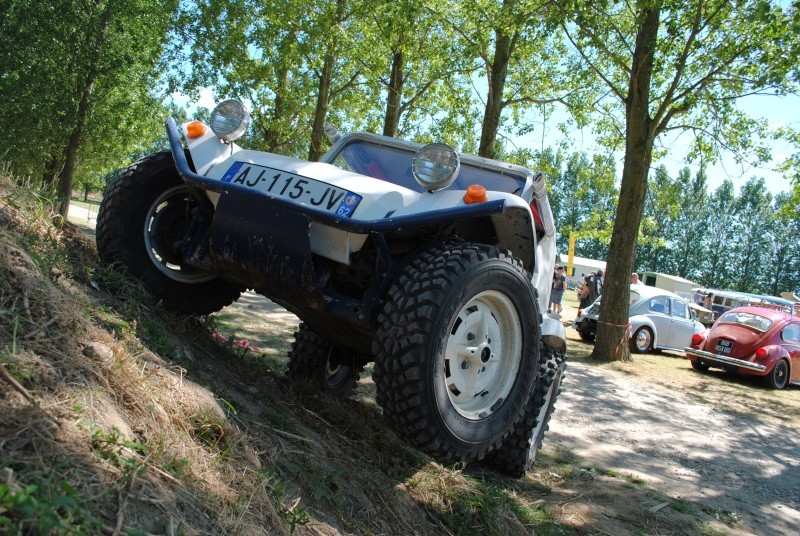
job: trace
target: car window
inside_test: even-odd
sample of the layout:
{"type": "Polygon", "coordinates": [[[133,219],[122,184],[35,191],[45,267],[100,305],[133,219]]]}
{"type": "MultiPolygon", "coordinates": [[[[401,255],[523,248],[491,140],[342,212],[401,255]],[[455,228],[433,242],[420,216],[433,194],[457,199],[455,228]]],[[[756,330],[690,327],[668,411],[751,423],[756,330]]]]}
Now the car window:
{"type": "Polygon", "coordinates": [[[788,324],[784,329],[782,333],[782,337],[785,341],[794,342],[800,342],[800,324],[788,324]]]}
{"type": "Polygon", "coordinates": [[[687,308],[686,303],[680,300],[674,299],[672,301],[673,310],[672,311],[672,316],[680,318],[688,318],[687,312],[687,308]]]}
{"type": "Polygon", "coordinates": [[[670,313],[670,298],[663,296],[655,297],[650,300],[648,310],[654,313],[659,313],[669,315],[670,313]]]}
{"type": "Polygon", "coordinates": [[[640,295],[636,292],[635,291],[631,291],[630,293],[630,297],[629,306],[635,303],[640,300],[640,295]]]}
{"type": "Polygon", "coordinates": [[[772,320],[762,316],[747,312],[733,311],[728,311],[719,318],[718,322],[721,323],[742,324],[762,332],[766,332],[772,325],[772,320]]]}

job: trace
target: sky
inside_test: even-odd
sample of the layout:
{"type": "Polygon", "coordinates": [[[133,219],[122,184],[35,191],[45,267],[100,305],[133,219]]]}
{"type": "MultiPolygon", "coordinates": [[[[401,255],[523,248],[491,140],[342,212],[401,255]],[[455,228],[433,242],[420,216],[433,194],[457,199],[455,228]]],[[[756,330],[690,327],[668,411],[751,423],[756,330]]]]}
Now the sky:
{"type": "MultiPolygon", "coordinates": [[[[763,177],[767,188],[773,195],[782,192],[788,192],[791,187],[790,182],[782,174],[775,172],[772,168],[790,156],[793,152],[787,144],[781,143],[773,146],[773,160],[764,167],[737,164],[731,154],[723,155],[721,161],[707,168],[709,192],[717,189],[726,178],[732,181],[736,193],[752,177],[763,177]]],[[[740,100],[738,106],[752,117],[767,119],[772,130],[787,125],[800,130],[800,96],[779,97],[765,96],[750,96],[740,100]]],[[[662,137],[659,141],[669,150],[665,157],[653,163],[654,168],[662,164],[667,167],[670,176],[674,178],[682,168],[688,166],[694,175],[700,167],[686,163],[691,136],[687,133],[670,138],[662,137]]],[[[604,151],[595,142],[594,137],[588,129],[576,130],[570,132],[571,150],[584,151],[591,154],[604,151]]],[[[527,146],[540,149],[542,144],[542,128],[540,127],[525,137],[511,139],[516,146],[527,146]]],[[[555,113],[546,128],[545,136],[562,136],[557,127],[557,123],[566,119],[566,113],[555,113]]],[[[617,178],[621,178],[623,154],[618,155],[617,178]]],[[[560,140],[556,139],[551,142],[546,139],[544,144],[554,146],[560,140]]]]}

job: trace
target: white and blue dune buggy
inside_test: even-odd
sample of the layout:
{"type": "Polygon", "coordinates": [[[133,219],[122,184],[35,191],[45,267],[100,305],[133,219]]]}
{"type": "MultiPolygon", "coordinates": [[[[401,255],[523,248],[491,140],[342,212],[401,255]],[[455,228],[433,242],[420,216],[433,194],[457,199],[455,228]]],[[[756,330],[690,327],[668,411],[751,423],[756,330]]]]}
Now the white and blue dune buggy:
{"type": "Polygon", "coordinates": [[[372,134],[328,132],[333,145],[320,163],[244,149],[232,142],[246,130],[249,116],[240,101],[230,100],[216,106],[208,125],[195,120],[178,127],[171,118],[166,121],[171,151],[152,155],[131,164],[108,189],[98,216],[97,246],[103,261],[120,263],[172,311],[205,314],[222,309],[249,287],[293,311],[302,321],[289,357],[289,376],[310,380],[335,396],[348,396],[365,365],[373,361],[377,401],[397,432],[417,447],[443,460],[468,462],[485,458],[504,471],[524,475],[536,454],[559,391],[565,351],[564,326],[542,313],[549,299],[555,254],[554,225],[542,175],[517,166],[457,153],[445,144],[422,145],[372,134]]]}

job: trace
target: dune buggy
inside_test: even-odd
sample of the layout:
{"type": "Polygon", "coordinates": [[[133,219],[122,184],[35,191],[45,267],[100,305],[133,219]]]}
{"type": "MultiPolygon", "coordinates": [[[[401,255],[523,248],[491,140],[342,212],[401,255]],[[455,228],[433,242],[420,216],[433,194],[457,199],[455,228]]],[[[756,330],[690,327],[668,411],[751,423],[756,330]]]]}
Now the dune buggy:
{"type": "Polygon", "coordinates": [[[373,361],[378,403],[397,432],[420,449],[445,460],[466,462],[490,456],[505,471],[523,473],[535,454],[558,392],[565,348],[564,329],[559,322],[540,313],[547,304],[555,254],[554,225],[542,175],[519,166],[457,153],[445,144],[424,145],[362,132],[342,135],[330,128],[332,147],[319,163],[241,148],[232,142],[247,129],[248,115],[240,101],[228,100],[216,106],[208,125],[195,120],[179,126],[169,117],[166,125],[171,151],[150,155],[130,165],[108,189],[98,215],[97,244],[102,260],[120,263],[172,311],[207,315],[229,304],[249,287],[295,313],[302,320],[289,356],[289,377],[308,379],[337,397],[348,396],[365,365],[373,361]]]}

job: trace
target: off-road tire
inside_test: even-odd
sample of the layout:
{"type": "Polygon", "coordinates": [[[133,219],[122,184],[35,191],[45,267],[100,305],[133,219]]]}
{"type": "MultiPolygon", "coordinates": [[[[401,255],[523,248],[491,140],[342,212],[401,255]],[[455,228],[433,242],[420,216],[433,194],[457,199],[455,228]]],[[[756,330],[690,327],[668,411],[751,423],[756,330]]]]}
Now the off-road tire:
{"type": "Polygon", "coordinates": [[[696,360],[690,360],[691,365],[693,369],[699,372],[703,373],[707,372],[710,368],[709,366],[696,360]]]}
{"type": "Polygon", "coordinates": [[[487,463],[496,469],[516,478],[522,478],[533,464],[540,449],[558,398],[561,392],[561,386],[566,365],[566,356],[552,348],[543,348],[539,358],[539,380],[521,418],[515,424],[511,434],[506,438],[498,449],[488,454],[486,458],[487,463]]]}
{"type": "Polygon", "coordinates": [[[405,265],[390,289],[378,321],[379,325],[373,349],[375,364],[373,375],[377,390],[376,400],[397,432],[413,445],[439,459],[466,462],[482,459],[488,452],[498,447],[520,415],[535,385],[541,321],[536,292],[520,262],[504,250],[483,244],[451,243],[424,250],[405,265]],[[461,336],[466,340],[480,340],[470,358],[454,352],[461,336]],[[495,359],[500,344],[503,353],[515,356],[513,361],[495,359]],[[516,322],[519,338],[512,337],[508,328],[516,322]],[[463,360],[454,374],[448,367],[459,362],[455,356],[463,360]],[[480,384],[483,391],[467,391],[480,384]],[[457,389],[460,375],[464,392],[457,389]],[[484,327],[472,329],[481,320],[484,327]],[[489,347],[494,336],[495,347],[489,347]]]}
{"type": "Polygon", "coordinates": [[[654,343],[654,335],[650,328],[643,326],[636,330],[630,339],[630,344],[629,344],[631,352],[639,354],[643,354],[653,349],[654,343]],[[646,336],[646,347],[639,346],[638,341],[640,333],[646,336]]]}
{"type": "Polygon", "coordinates": [[[772,389],[778,389],[778,390],[786,388],[789,383],[790,371],[788,363],[785,359],[780,359],[775,365],[770,373],[765,376],[765,381],[767,386],[772,389]]]}
{"type": "Polygon", "coordinates": [[[337,347],[318,335],[303,323],[299,327],[289,353],[288,374],[291,379],[310,382],[317,388],[339,399],[347,398],[352,392],[364,367],[353,358],[353,352],[337,347]]]}
{"type": "Polygon", "coordinates": [[[171,202],[175,203],[169,218],[161,218],[169,222],[169,228],[161,234],[166,238],[179,240],[182,227],[186,225],[185,202],[183,217],[180,213],[181,197],[188,199],[189,193],[187,188],[183,197],[181,189],[183,183],[178,174],[170,152],[161,152],[143,158],[133,163],[121,173],[109,187],[99,209],[96,232],[96,241],[101,260],[108,264],[119,263],[133,276],[141,280],[144,285],[167,309],[181,313],[207,314],[217,311],[236,300],[243,290],[209,274],[184,266],[174,270],[174,275],[169,275],[169,267],[156,265],[146,244],[146,222],[158,209],[156,202],[163,198],[166,207],[171,202]]]}

